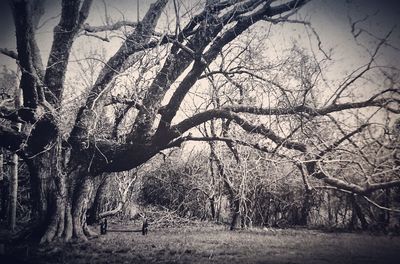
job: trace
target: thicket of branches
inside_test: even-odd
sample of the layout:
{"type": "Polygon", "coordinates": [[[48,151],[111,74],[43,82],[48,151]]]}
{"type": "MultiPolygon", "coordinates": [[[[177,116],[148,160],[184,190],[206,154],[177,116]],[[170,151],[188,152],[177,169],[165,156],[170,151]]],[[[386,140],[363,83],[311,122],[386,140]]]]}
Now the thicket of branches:
{"type": "MultiPolygon", "coordinates": [[[[135,181],[142,179],[140,198],[146,203],[159,205],[175,211],[181,216],[205,218],[230,222],[231,229],[255,225],[273,226],[319,224],[366,228],[394,224],[398,212],[400,122],[399,67],[388,64],[380,58],[399,51],[392,43],[393,28],[377,34],[364,28],[370,17],[349,21],[349,31],[360,55],[355,66],[342,71],[334,50],[326,49],[310,19],[300,12],[314,3],[306,0],[270,1],[259,0],[195,1],[189,6],[182,1],[156,0],[134,22],[129,18],[113,19],[105,7],[104,24],[92,26],[91,13],[92,0],[66,0],[61,3],[60,16],[56,18],[49,54],[41,52],[39,39],[46,7],[41,0],[30,1],[9,1],[14,21],[16,50],[1,48],[0,53],[17,61],[17,79],[8,72],[3,72],[2,87],[5,91],[0,107],[0,146],[7,157],[24,164],[30,182],[23,188],[29,192],[29,234],[43,242],[58,240],[85,239],[93,234],[88,224],[117,213],[129,211],[127,204],[138,191],[135,181]],[[160,165],[152,160],[162,155],[166,160],[172,149],[182,147],[185,151],[192,143],[204,149],[197,158],[188,158],[187,164],[174,160],[175,165],[163,162],[158,170],[146,169],[138,179],[141,167],[160,165]],[[301,31],[299,39],[288,42],[285,37],[276,45],[270,44],[272,39],[286,29],[295,40],[296,30],[301,31]],[[93,40],[90,51],[83,49],[85,40],[93,40]]],[[[11,220],[17,201],[17,171],[14,165],[10,179],[11,220]]]]}

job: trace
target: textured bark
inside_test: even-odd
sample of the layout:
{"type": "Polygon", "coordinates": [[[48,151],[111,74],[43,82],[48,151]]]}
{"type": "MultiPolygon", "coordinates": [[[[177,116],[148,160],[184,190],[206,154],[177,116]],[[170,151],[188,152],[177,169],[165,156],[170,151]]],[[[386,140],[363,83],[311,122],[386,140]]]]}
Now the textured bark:
{"type": "MultiPolygon", "coordinates": [[[[10,192],[9,190],[10,197],[9,202],[10,200],[9,211],[9,225],[11,230],[14,231],[16,227],[16,221],[18,194],[18,177],[19,173],[18,169],[19,165],[19,158],[18,154],[14,153],[12,155],[12,162],[10,180],[10,192]]],[[[22,99],[22,95],[18,87],[15,92],[15,96],[14,101],[15,107],[18,108],[23,104],[22,99]]],[[[12,128],[17,132],[21,131],[22,125],[19,123],[12,124],[12,128]]]]}
{"type": "Polygon", "coordinates": [[[63,174],[59,174],[53,177],[54,181],[50,191],[51,203],[48,203],[47,210],[47,218],[43,220],[40,228],[43,228],[43,234],[40,240],[41,243],[47,243],[58,240],[68,241],[72,239],[79,240],[85,240],[90,236],[97,235],[90,230],[87,225],[86,217],[89,201],[93,188],[93,182],[91,178],[83,174],[81,170],[76,170],[68,175],[63,174]]]}
{"type": "Polygon", "coordinates": [[[10,186],[9,184],[10,189],[9,193],[10,197],[9,202],[10,200],[9,211],[9,226],[12,232],[13,231],[14,231],[16,227],[16,218],[17,202],[18,196],[17,198],[18,190],[18,167],[19,159],[18,155],[14,154],[12,156],[12,162],[10,180],[10,186]]]}
{"type": "Polygon", "coordinates": [[[93,180],[86,176],[83,176],[82,179],[79,179],[76,188],[72,205],[72,211],[73,233],[73,237],[80,239],[86,239],[86,236],[90,236],[91,234],[88,229],[86,221],[86,213],[88,208],[89,200],[91,194],[93,190],[93,180]]]}
{"type": "Polygon", "coordinates": [[[41,98],[41,95],[37,85],[38,76],[37,75],[37,69],[41,69],[38,65],[39,60],[40,57],[35,39],[35,34],[34,23],[32,13],[32,4],[25,1],[12,1],[11,6],[13,11],[14,21],[16,31],[17,43],[18,59],[20,66],[23,70],[21,76],[20,87],[23,91],[23,98],[24,106],[33,109],[37,107],[41,98]]]}
{"type": "Polygon", "coordinates": [[[111,177],[110,179],[109,175],[106,175],[100,183],[96,191],[96,193],[94,197],[93,202],[89,211],[88,224],[92,224],[95,223],[101,219],[99,215],[100,211],[100,207],[102,198],[105,193],[110,182],[111,177]]]}
{"type": "Polygon", "coordinates": [[[59,24],[54,29],[54,33],[52,46],[47,65],[47,69],[44,77],[44,81],[47,85],[46,100],[56,106],[58,106],[62,98],[64,80],[72,45],[79,30],[88,15],[92,0],[84,0],[81,8],[80,9],[81,1],[79,0],[62,0],[62,10],[59,24]]]}
{"type": "Polygon", "coordinates": [[[27,160],[27,163],[30,175],[31,195],[32,210],[33,214],[32,216],[36,221],[40,222],[44,222],[48,214],[47,212],[48,204],[48,195],[52,176],[51,174],[55,164],[52,163],[52,158],[55,153],[53,149],[49,151],[44,153],[30,160],[27,160]]]}

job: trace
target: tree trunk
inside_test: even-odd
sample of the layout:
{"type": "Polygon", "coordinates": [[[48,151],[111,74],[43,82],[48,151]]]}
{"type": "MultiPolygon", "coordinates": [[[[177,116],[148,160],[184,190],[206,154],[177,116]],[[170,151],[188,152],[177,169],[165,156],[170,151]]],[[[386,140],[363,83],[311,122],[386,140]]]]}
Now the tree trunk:
{"type": "Polygon", "coordinates": [[[38,223],[46,221],[48,210],[47,212],[48,206],[49,197],[48,195],[52,178],[52,172],[53,174],[56,167],[56,165],[53,161],[53,155],[57,155],[56,154],[53,149],[51,149],[38,156],[31,159],[26,160],[26,161],[30,175],[30,184],[32,215],[33,220],[38,223]]]}
{"type": "Polygon", "coordinates": [[[312,191],[308,189],[306,189],[302,205],[300,212],[300,215],[298,223],[299,225],[306,226],[308,223],[308,218],[311,208],[312,191]]]}
{"type": "Polygon", "coordinates": [[[213,196],[209,197],[210,209],[211,215],[211,219],[214,220],[215,220],[216,215],[215,202],[215,195],[211,195],[213,196]]]}
{"type": "Polygon", "coordinates": [[[85,238],[85,236],[91,236],[92,234],[87,226],[86,219],[86,214],[88,207],[90,197],[93,190],[93,180],[86,176],[81,180],[81,184],[77,187],[75,198],[73,201],[72,215],[73,223],[73,233],[74,237],[79,238],[85,238]]]}
{"type": "Polygon", "coordinates": [[[99,214],[101,210],[100,205],[101,207],[102,197],[103,195],[107,189],[108,186],[110,182],[110,178],[109,175],[105,175],[101,182],[100,183],[96,191],[96,193],[93,202],[89,211],[88,224],[92,224],[98,222],[96,221],[100,220],[99,214]]]}
{"type": "Polygon", "coordinates": [[[351,217],[348,225],[348,229],[351,231],[355,230],[356,228],[357,221],[357,217],[355,212],[356,211],[352,210],[351,217]]]}
{"type": "Polygon", "coordinates": [[[19,158],[18,155],[14,154],[13,153],[12,158],[11,174],[10,181],[10,186],[9,184],[10,189],[9,193],[10,197],[9,202],[10,202],[9,209],[9,226],[12,232],[13,231],[14,231],[16,227],[16,214],[18,187],[18,162],[19,158]]]}
{"type": "MultiPolygon", "coordinates": [[[[10,181],[10,188],[9,195],[10,193],[9,218],[9,226],[12,231],[14,231],[16,226],[16,210],[18,195],[18,169],[19,157],[16,153],[12,153],[12,161],[10,181]]],[[[14,104],[17,109],[23,105],[23,98],[21,89],[17,88],[15,92],[14,104]]],[[[22,127],[21,123],[11,123],[12,128],[19,132],[22,127]]]]}
{"type": "MultiPolygon", "coordinates": [[[[385,206],[388,208],[392,207],[391,206],[391,190],[389,189],[388,188],[385,192],[385,206]]],[[[388,227],[390,223],[391,218],[391,214],[389,210],[387,210],[385,211],[386,215],[385,222],[385,227],[388,227]]]]}
{"type": "Polygon", "coordinates": [[[327,202],[327,206],[328,218],[328,222],[329,226],[332,226],[333,222],[333,218],[331,202],[331,195],[329,191],[326,192],[327,202]]]}
{"type": "Polygon", "coordinates": [[[31,196],[33,200],[33,209],[35,224],[35,229],[33,232],[33,238],[39,238],[40,243],[48,243],[57,240],[61,240],[68,241],[72,239],[82,240],[86,240],[88,236],[97,235],[90,231],[87,225],[86,216],[89,200],[93,190],[93,182],[92,175],[88,174],[87,167],[82,165],[83,161],[78,161],[67,166],[65,160],[68,158],[63,154],[60,141],[55,147],[31,159],[28,163],[29,170],[31,175],[31,196]]]}
{"type": "Polygon", "coordinates": [[[300,212],[300,217],[298,223],[300,225],[306,226],[308,223],[308,218],[311,208],[312,190],[308,181],[308,174],[307,169],[304,168],[303,165],[299,164],[298,163],[298,167],[302,176],[302,177],[305,193],[302,205],[300,212]]]}
{"type": "Polygon", "coordinates": [[[231,197],[230,201],[231,209],[232,218],[230,226],[230,230],[234,230],[236,229],[238,225],[238,221],[240,217],[240,203],[239,199],[233,199],[231,197]]]}
{"type": "Polygon", "coordinates": [[[120,212],[121,212],[124,207],[124,203],[120,201],[119,201],[117,205],[114,209],[104,212],[100,213],[98,217],[100,219],[115,215],[120,212]]]}
{"type": "Polygon", "coordinates": [[[353,214],[355,214],[360,221],[362,229],[365,230],[369,229],[368,228],[368,222],[366,220],[361,208],[358,204],[356,199],[354,195],[352,195],[351,198],[352,203],[353,207],[353,214]]]}
{"type": "Polygon", "coordinates": [[[4,155],[1,151],[0,156],[0,190],[1,194],[0,196],[1,202],[0,215],[0,219],[5,219],[7,215],[8,210],[7,209],[8,205],[9,191],[9,183],[8,178],[4,176],[4,155]]]}
{"type": "Polygon", "coordinates": [[[90,176],[84,175],[79,171],[72,174],[73,178],[69,179],[62,175],[55,177],[54,188],[51,195],[55,203],[48,203],[48,209],[49,221],[44,222],[45,228],[45,232],[41,239],[41,243],[53,241],[55,239],[62,239],[65,241],[69,241],[70,239],[85,240],[90,236],[97,235],[91,231],[87,225],[86,216],[88,208],[89,200],[93,190],[93,181],[90,176]]]}
{"type": "Polygon", "coordinates": [[[218,157],[215,152],[214,145],[210,144],[212,162],[213,161],[216,163],[217,169],[220,176],[223,180],[224,184],[224,186],[228,192],[228,196],[230,207],[232,217],[230,226],[230,230],[235,230],[237,226],[238,222],[238,219],[240,215],[240,200],[236,197],[235,193],[236,193],[231,184],[225,173],[224,166],[221,161],[218,157]]]}

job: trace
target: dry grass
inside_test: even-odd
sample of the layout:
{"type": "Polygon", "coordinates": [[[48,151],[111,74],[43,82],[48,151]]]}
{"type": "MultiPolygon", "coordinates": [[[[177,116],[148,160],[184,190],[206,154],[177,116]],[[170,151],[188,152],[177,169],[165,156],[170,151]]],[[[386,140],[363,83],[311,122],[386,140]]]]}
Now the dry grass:
{"type": "MultiPolygon", "coordinates": [[[[232,232],[220,226],[205,226],[201,227],[191,227],[150,230],[149,235],[143,237],[140,233],[124,232],[111,232],[107,234],[83,243],[71,243],[64,245],[59,244],[30,250],[20,250],[19,256],[28,255],[29,263],[161,263],[310,263],[400,263],[400,237],[378,236],[373,236],[366,234],[344,233],[325,233],[318,231],[293,229],[281,230],[263,230],[257,229],[232,232]]],[[[115,229],[119,227],[110,226],[115,229]]]]}

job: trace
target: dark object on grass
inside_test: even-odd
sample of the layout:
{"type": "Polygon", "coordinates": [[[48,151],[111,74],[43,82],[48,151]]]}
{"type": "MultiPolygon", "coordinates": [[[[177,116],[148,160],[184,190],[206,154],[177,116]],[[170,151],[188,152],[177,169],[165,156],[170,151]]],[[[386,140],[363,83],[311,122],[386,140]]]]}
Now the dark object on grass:
{"type": "Polygon", "coordinates": [[[142,233],[142,235],[147,235],[148,231],[148,222],[146,218],[143,218],[142,233]]]}
{"type": "Polygon", "coordinates": [[[107,219],[103,219],[105,220],[101,222],[100,225],[100,232],[102,235],[107,233],[107,219]]]}

